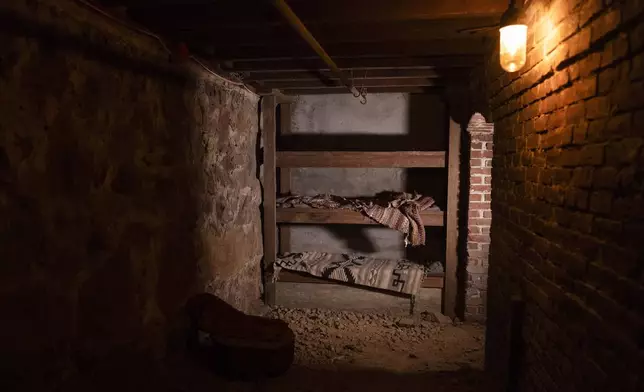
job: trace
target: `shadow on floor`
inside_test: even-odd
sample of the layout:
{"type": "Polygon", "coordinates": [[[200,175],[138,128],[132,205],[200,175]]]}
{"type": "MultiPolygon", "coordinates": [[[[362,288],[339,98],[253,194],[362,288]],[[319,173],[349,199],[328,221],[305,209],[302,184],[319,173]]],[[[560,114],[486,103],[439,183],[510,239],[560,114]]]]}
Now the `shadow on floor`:
{"type": "Polygon", "coordinates": [[[482,372],[478,370],[467,370],[440,372],[428,372],[412,374],[397,374],[375,369],[320,370],[295,367],[287,375],[279,379],[272,380],[266,384],[266,391],[362,391],[367,390],[371,392],[408,391],[481,391],[482,372]]]}
{"type": "MultiPolygon", "coordinates": [[[[261,381],[247,382],[227,381],[216,375],[201,363],[186,357],[181,356],[163,362],[162,366],[149,365],[149,361],[125,360],[103,367],[82,378],[73,380],[54,388],[50,385],[46,388],[40,390],[62,392],[111,392],[115,391],[126,392],[154,391],[159,392],[322,392],[326,391],[341,392],[449,392],[487,392],[485,375],[483,370],[465,365],[449,370],[429,370],[414,372],[397,372],[380,368],[366,368],[350,364],[330,364],[314,366],[293,365],[285,375],[261,381]]],[[[13,391],[36,391],[26,385],[13,391]]]]}
{"type": "Polygon", "coordinates": [[[234,382],[225,381],[199,369],[194,368],[187,370],[190,375],[184,373],[180,379],[175,380],[173,391],[202,392],[217,390],[235,392],[296,392],[320,392],[325,391],[344,392],[360,392],[364,391],[375,392],[407,391],[458,392],[480,392],[487,391],[484,387],[484,374],[482,370],[474,369],[463,369],[451,371],[432,371],[413,373],[398,373],[388,372],[380,369],[342,368],[311,368],[299,366],[293,366],[286,374],[280,377],[254,383],[234,382]]]}

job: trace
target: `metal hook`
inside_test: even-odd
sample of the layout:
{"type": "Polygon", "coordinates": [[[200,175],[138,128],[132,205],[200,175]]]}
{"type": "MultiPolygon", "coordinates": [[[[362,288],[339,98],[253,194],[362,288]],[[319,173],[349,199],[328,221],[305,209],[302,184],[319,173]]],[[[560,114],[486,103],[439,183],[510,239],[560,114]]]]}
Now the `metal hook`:
{"type": "Polygon", "coordinates": [[[365,71],[364,77],[362,83],[362,85],[360,89],[360,93],[361,97],[360,98],[360,102],[362,105],[366,105],[367,101],[366,95],[367,93],[367,89],[365,86],[365,82],[366,84],[368,70],[366,68],[365,71]]]}

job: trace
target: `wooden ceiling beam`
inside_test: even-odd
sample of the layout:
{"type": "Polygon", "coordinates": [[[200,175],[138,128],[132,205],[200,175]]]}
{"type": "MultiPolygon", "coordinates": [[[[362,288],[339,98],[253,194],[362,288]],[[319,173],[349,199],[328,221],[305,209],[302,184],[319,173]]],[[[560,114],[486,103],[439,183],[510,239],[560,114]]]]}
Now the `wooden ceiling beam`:
{"type": "Polygon", "coordinates": [[[502,14],[507,8],[507,0],[400,0],[396,1],[386,0],[329,0],[321,1],[299,0],[290,0],[293,8],[303,20],[314,20],[320,22],[338,22],[355,23],[361,21],[421,20],[432,20],[459,17],[466,17],[502,14]]]}
{"type": "MultiPolygon", "coordinates": [[[[314,23],[343,23],[376,22],[410,20],[433,20],[449,18],[500,15],[507,9],[507,0],[376,0],[327,0],[323,1],[301,0],[289,0],[289,4],[305,24],[314,23]]],[[[168,23],[181,23],[185,25],[205,25],[209,23],[225,26],[251,26],[257,23],[264,23],[268,20],[278,20],[269,3],[255,0],[227,0],[212,2],[198,1],[184,2],[176,1],[132,0],[121,2],[130,8],[133,16],[153,20],[163,20],[168,23]]]]}
{"type": "MultiPolygon", "coordinates": [[[[437,86],[388,86],[386,87],[377,87],[369,88],[367,92],[367,99],[369,99],[369,94],[380,93],[399,93],[438,94],[444,92],[444,88],[437,86]]],[[[307,95],[330,94],[349,94],[345,87],[321,87],[319,88],[284,89],[280,90],[283,95],[307,95]]],[[[261,89],[256,90],[258,94],[271,94],[273,90],[261,89]]]]}
{"type": "MultiPolygon", "coordinates": [[[[118,6],[139,7],[162,6],[169,6],[178,5],[187,2],[184,0],[100,0],[100,3],[110,6],[118,6]]],[[[208,0],[191,0],[190,2],[193,4],[197,4],[201,3],[204,4],[208,2],[208,0]]]]}
{"type": "MultiPolygon", "coordinates": [[[[432,86],[441,85],[441,82],[436,79],[422,78],[383,78],[379,79],[352,79],[353,85],[357,87],[401,87],[432,86]]],[[[280,81],[274,81],[270,82],[264,81],[258,81],[258,84],[264,89],[303,89],[333,87],[339,87],[343,85],[338,79],[330,80],[325,82],[321,80],[302,80],[280,81]]]]}
{"type": "MultiPolygon", "coordinates": [[[[470,37],[475,34],[480,36],[496,33],[496,29],[490,27],[499,23],[500,15],[491,17],[460,18],[430,21],[423,20],[417,21],[370,22],[346,24],[326,24],[308,23],[307,27],[320,42],[327,44],[349,42],[362,42],[405,41],[409,40],[418,41],[434,39],[456,39],[470,37]]],[[[231,40],[240,45],[251,45],[300,44],[300,40],[290,27],[282,22],[260,23],[250,26],[221,27],[217,24],[208,23],[204,25],[187,25],[179,24],[168,26],[159,24],[159,27],[173,32],[186,41],[206,39],[215,46],[229,44],[231,40]]]]}
{"type": "MultiPolygon", "coordinates": [[[[469,54],[476,55],[483,55],[486,47],[486,42],[482,39],[412,41],[365,43],[345,43],[324,45],[326,52],[334,59],[344,57],[367,57],[436,56],[441,55],[445,56],[469,54]]],[[[215,59],[234,61],[248,59],[290,58],[292,59],[309,57],[314,54],[312,49],[305,44],[301,43],[299,45],[271,46],[245,46],[211,47],[207,45],[195,45],[195,51],[203,51],[215,59]]]]}
{"type": "MultiPolygon", "coordinates": [[[[442,69],[430,67],[429,68],[403,69],[341,69],[353,78],[365,79],[382,78],[417,78],[421,77],[428,78],[433,78],[452,77],[460,75],[468,75],[469,69],[442,69]]],[[[331,80],[336,78],[328,71],[322,71],[312,70],[310,71],[266,72],[246,72],[242,74],[244,80],[265,82],[272,81],[305,80],[331,80]]]]}
{"type": "MultiPolygon", "coordinates": [[[[472,68],[483,62],[483,57],[479,55],[456,55],[452,56],[415,56],[393,57],[334,57],[340,68],[345,69],[353,69],[357,71],[369,69],[428,69],[437,67],[448,68],[472,68]]],[[[285,72],[318,70],[323,71],[329,71],[321,60],[316,57],[289,59],[262,58],[222,62],[221,66],[223,70],[231,72],[285,72]]]]}

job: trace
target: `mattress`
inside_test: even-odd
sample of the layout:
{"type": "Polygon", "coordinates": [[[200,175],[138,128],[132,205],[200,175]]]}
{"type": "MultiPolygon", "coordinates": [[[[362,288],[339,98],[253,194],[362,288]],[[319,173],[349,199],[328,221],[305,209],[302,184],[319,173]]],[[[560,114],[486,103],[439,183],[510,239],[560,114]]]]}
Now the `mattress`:
{"type": "Polygon", "coordinates": [[[405,234],[405,245],[419,246],[425,244],[425,230],[420,212],[432,210],[440,211],[431,197],[422,195],[399,192],[382,192],[375,197],[369,198],[348,198],[332,195],[323,195],[307,196],[291,195],[277,198],[277,208],[291,208],[303,206],[320,209],[347,209],[359,212],[379,223],[405,234]]]}
{"type": "Polygon", "coordinates": [[[281,268],[292,271],[306,273],[314,276],[361,286],[365,286],[405,294],[415,295],[420,288],[427,273],[436,274],[442,272],[442,266],[439,262],[426,266],[403,259],[390,259],[376,258],[359,255],[319,252],[301,252],[297,253],[287,253],[277,256],[274,280],[276,281],[281,268]]]}

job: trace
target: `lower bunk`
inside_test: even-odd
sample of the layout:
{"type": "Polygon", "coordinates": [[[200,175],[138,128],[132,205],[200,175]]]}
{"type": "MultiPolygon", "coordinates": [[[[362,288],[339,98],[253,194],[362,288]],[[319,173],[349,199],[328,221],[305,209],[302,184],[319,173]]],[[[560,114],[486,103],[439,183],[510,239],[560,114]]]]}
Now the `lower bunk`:
{"type": "Polygon", "coordinates": [[[403,259],[389,259],[368,257],[363,255],[317,252],[301,252],[297,253],[286,253],[278,256],[275,263],[272,280],[276,282],[325,283],[340,283],[413,296],[418,293],[419,288],[442,288],[444,284],[444,270],[441,262],[434,262],[422,264],[403,259]]]}

